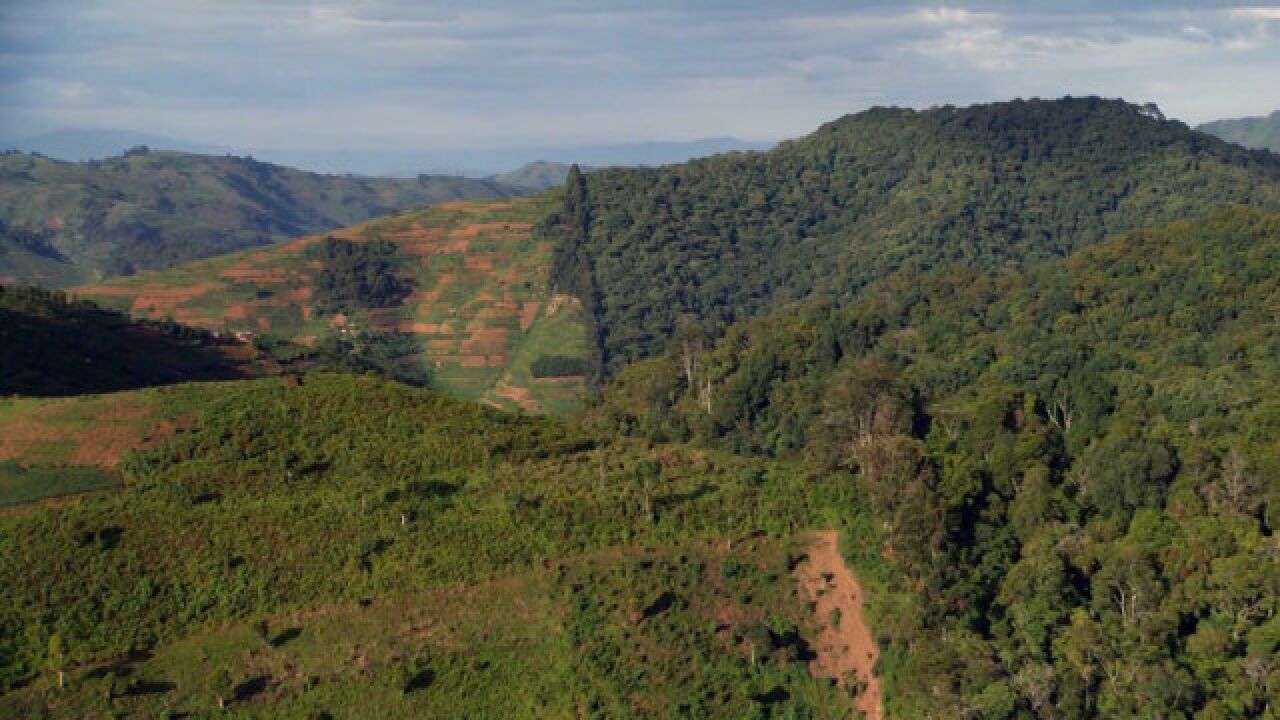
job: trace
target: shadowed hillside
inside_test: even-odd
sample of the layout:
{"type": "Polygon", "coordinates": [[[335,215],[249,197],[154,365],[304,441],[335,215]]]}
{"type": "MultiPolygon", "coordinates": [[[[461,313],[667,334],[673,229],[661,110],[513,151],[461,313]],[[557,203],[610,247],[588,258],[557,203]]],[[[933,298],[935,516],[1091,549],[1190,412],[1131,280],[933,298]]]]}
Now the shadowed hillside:
{"type": "Polygon", "coordinates": [[[207,332],[170,323],[137,322],[118,312],[102,308],[93,303],[33,287],[0,285],[0,395],[64,395],[102,392],[194,380],[231,379],[249,375],[253,351],[232,342],[220,342],[207,332]]]}

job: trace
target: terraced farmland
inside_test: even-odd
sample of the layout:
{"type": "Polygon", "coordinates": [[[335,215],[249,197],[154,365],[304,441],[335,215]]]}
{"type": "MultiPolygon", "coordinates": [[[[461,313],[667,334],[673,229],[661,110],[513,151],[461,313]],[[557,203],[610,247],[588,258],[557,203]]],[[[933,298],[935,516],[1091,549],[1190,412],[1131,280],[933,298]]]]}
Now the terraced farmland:
{"type": "Polygon", "coordinates": [[[584,314],[576,298],[552,294],[547,281],[551,242],[534,238],[532,225],[555,205],[555,199],[544,196],[506,201],[460,201],[397,214],[333,232],[78,289],[80,295],[143,317],[172,320],[206,329],[276,336],[309,346],[327,334],[365,329],[415,335],[423,350],[413,359],[430,369],[440,390],[460,397],[480,400],[495,406],[532,412],[565,412],[577,406],[584,388],[583,377],[534,378],[530,365],[542,355],[585,357],[584,314]],[[380,238],[395,243],[397,272],[413,289],[399,305],[347,314],[318,312],[312,302],[313,282],[321,264],[307,253],[327,236],[360,243],[380,238]]]}

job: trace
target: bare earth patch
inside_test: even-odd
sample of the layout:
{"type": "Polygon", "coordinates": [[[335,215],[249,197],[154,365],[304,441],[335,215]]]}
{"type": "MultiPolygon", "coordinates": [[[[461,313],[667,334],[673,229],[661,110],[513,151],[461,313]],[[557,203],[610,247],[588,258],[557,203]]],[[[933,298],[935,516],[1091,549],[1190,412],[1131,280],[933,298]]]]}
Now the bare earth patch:
{"type": "Polygon", "coordinates": [[[810,671],[814,676],[834,678],[841,687],[853,681],[858,687],[855,704],[856,711],[868,720],[883,720],[880,682],[873,672],[878,656],[878,651],[863,614],[864,593],[857,579],[846,565],[839,551],[838,532],[829,530],[817,533],[806,560],[796,568],[796,577],[802,592],[813,604],[818,631],[813,647],[816,657],[810,662],[810,671]]]}

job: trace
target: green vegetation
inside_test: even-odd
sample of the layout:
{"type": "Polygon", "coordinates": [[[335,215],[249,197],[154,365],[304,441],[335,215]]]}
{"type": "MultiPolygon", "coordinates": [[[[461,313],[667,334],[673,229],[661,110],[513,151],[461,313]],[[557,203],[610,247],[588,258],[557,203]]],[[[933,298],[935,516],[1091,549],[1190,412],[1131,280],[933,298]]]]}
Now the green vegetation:
{"type": "Polygon", "coordinates": [[[1280,153],[1280,111],[1276,111],[1265,117],[1251,117],[1220,120],[1200,125],[1197,129],[1225,140],[1252,148],[1269,150],[1280,153]]]}
{"type": "Polygon", "coordinates": [[[595,337],[608,376],[635,359],[658,353],[686,316],[715,336],[732,324],[813,296],[844,303],[885,274],[957,267],[990,270],[1059,258],[1113,234],[1183,218],[1234,202],[1280,211],[1280,157],[1244,150],[1159,118],[1157,111],[1114,101],[1086,98],[916,110],[879,108],[843,118],[766,153],[733,153],[655,169],[606,169],[585,176],[585,197],[567,197],[566,210],[543,226],[560,239],[553,283],[583,299],[597,326],[595,337]]]}
{"type": "Polygon", "coordinates": [[[113,159],[72,164],[22,152],[0,155],[0,282],[37,282],[46,286],[63,287],[111,276],[170,267],[184,262],[347,225],[406,208],[455,199],[504,197],[517,192],[494,182],[453,177],[421,177],[414,179],[389,179],[320,175],[238,157],[220,157],[140,150],[113,159]]]}
{"type": "Polygon", "coordinates": [[[312,374],[297,388],[272,379],[225,384],[181,385],[144,391],[172,417],[192,416],[188,430],[125,459],[123,488],[61,508],[0,517],[0,578],[8,600],[0,608],[0,711],[7,716],[153,715],[164,712],[213,713],[221,700],[227,712],[247,717],[342,717],[500,714],[506,717],[790,717],[849,717],[848,696],[806,671],[805,611],[789,575],[805,527],[861,518],[848,481],[791,464],[594,436],[556,421],[514,416],[369,378],[312,374]],[[47,648],[56,635],[65,650],[66,688],[58,691],[47,648]]]}
{"type": "Polygon", "coordinates": [[[168,322],[135,321],[122,314],[58,292],[31,287],[0,285],[0,394],[59,395],[107,391],[199,379],[225,379],[245,376],[247,368],[232,362],[209,333],[168,322]]]}
{"type": "Polygon", "coordinates": [[[24,466],[12,460],[2,460],[0,464],[0,506],[17,505],[47,498],[80,494],[115,487],[119,484],[118,479],[98,468],[86,466],[24,466]]]}
{"type": "Polygon", "coordinates": [[[319,261],[320,267],[314,278],[312,293],[317,311],[329,314],[346,313],[358,310],[394,306],[402,302],[410,289],[407,283],[396,275],[397,257],[395,244],[381,239],[353,242],[329,236],[319,243],[308,246],[305,257],[319,261]]]}
{"type": "Polygon", "coordinates": [[[585,358],[576,356],[552,355],[544,355],[536,358],[530,365],[530,370],[534,378],[551,377],[574,376],[585,375],[589,369],[585,358]]]}
{"type": "MultiPolygon", "coordinates": [[[[1148,106],[1073,98],[919,112],[875,108],[764,154],[731,154],[662,169],[567,171],[565,192],[507,202],[443,204],[331,233],[88,288],[86,294],[144,316],[248,333],[273,368],[311,368],[300,375],[59,399],[0,398],[0,503],[98,489],[75,502],[0,511],[0,716],[480,717],[849,718],[855,690],[815,677],[816,626],[848,623],[843,612],[815,618],[821,582],[799,588],[796,574],[815,529],[836,529],[866,589],[889,718],[1269,718],[1280,705],[1280,395],[1280,160],[1196,134],[1148,106]],[[572,420],[505,412],[507,408],[568,414],[583,401],[585,372],[599,387],[597,402],[572,420]],[[428,384],[481,405],[387,379],[428,384]]],[[[90,390],[99,354],[124,316],[55,294],[0,291],[0,349],[34,339],[47,374],[22,364],[26,386],[90,390]]],[[[202,335],[167,326],[199,349],[202,335]]],[[[32,257],[45,237],[21,235],[32,257]]]]}
{"type": "Polygon", "coordinates": [[[1280,497],[1280,397],[1280,310],[1273,270],[1280,265],[1280,217],[1236,207],[1201,219],[1132,233],[1028,270],[905,273],[874,284],[844,309],[812,304],[733,327],[718,344],[684,330],[662,357],[626,368],[606,390],[594,422],[602,429],[665,439],[692,439],[754,455],[809,458],[832,469],[857,471],[859,490],[880,527],[886,561],[864,547],[854,551],[872,585],[873,626],[881,637],[889,714],[894,717],[1263,717],[1277,704],[1280,592],[1276,510],[1280,497]]]}

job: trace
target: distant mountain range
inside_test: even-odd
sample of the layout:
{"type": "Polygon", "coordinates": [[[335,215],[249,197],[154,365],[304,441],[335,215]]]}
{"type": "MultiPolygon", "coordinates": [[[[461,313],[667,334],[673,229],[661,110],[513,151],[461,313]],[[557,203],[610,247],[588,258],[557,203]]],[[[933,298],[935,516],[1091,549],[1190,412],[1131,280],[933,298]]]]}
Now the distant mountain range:
{"type": "Polygon", "coordinates": [[[676,141],[661,141],[553,147],[519,147],[464,149],[286,149],[230,147],[123,130],[83,128],[58,130],[31,137],[0,143],[0,147],[38,153],[62,160],[82,161],[112,157],[141,144],[156,149],[205,154],[251,155],[257,159],[296,167],[314,172],[347,173],[389,177],[412,177],[422,173],[463,175],[478,178],[506,172],[525,164],[538,161],[597,166],[663,165],[729,151],[766,150],[775,143],[747,141],[730,137],[676,141]]]}
{"type": "Polygon", "coordinates": [[[1222,139],[1249,147],[1280,152],[1280,109],[1264,117],[1249,117],[1220,120],[1200,125],[1196,129],[1216,136],[1222,139]]]}
{"type": "Polygon", "coordinates": [[[57,288],[147,269],[155,269],[287,238],[325,231],[393,212],[449,200],[505,197],[525,193],[490,180],[422,175],[415,178],[374,178],[317,174],[240,157],[137,150],[105,160],[76,163],[16,152],[0,155],[0,282],[28,281],[57,288]]]}

